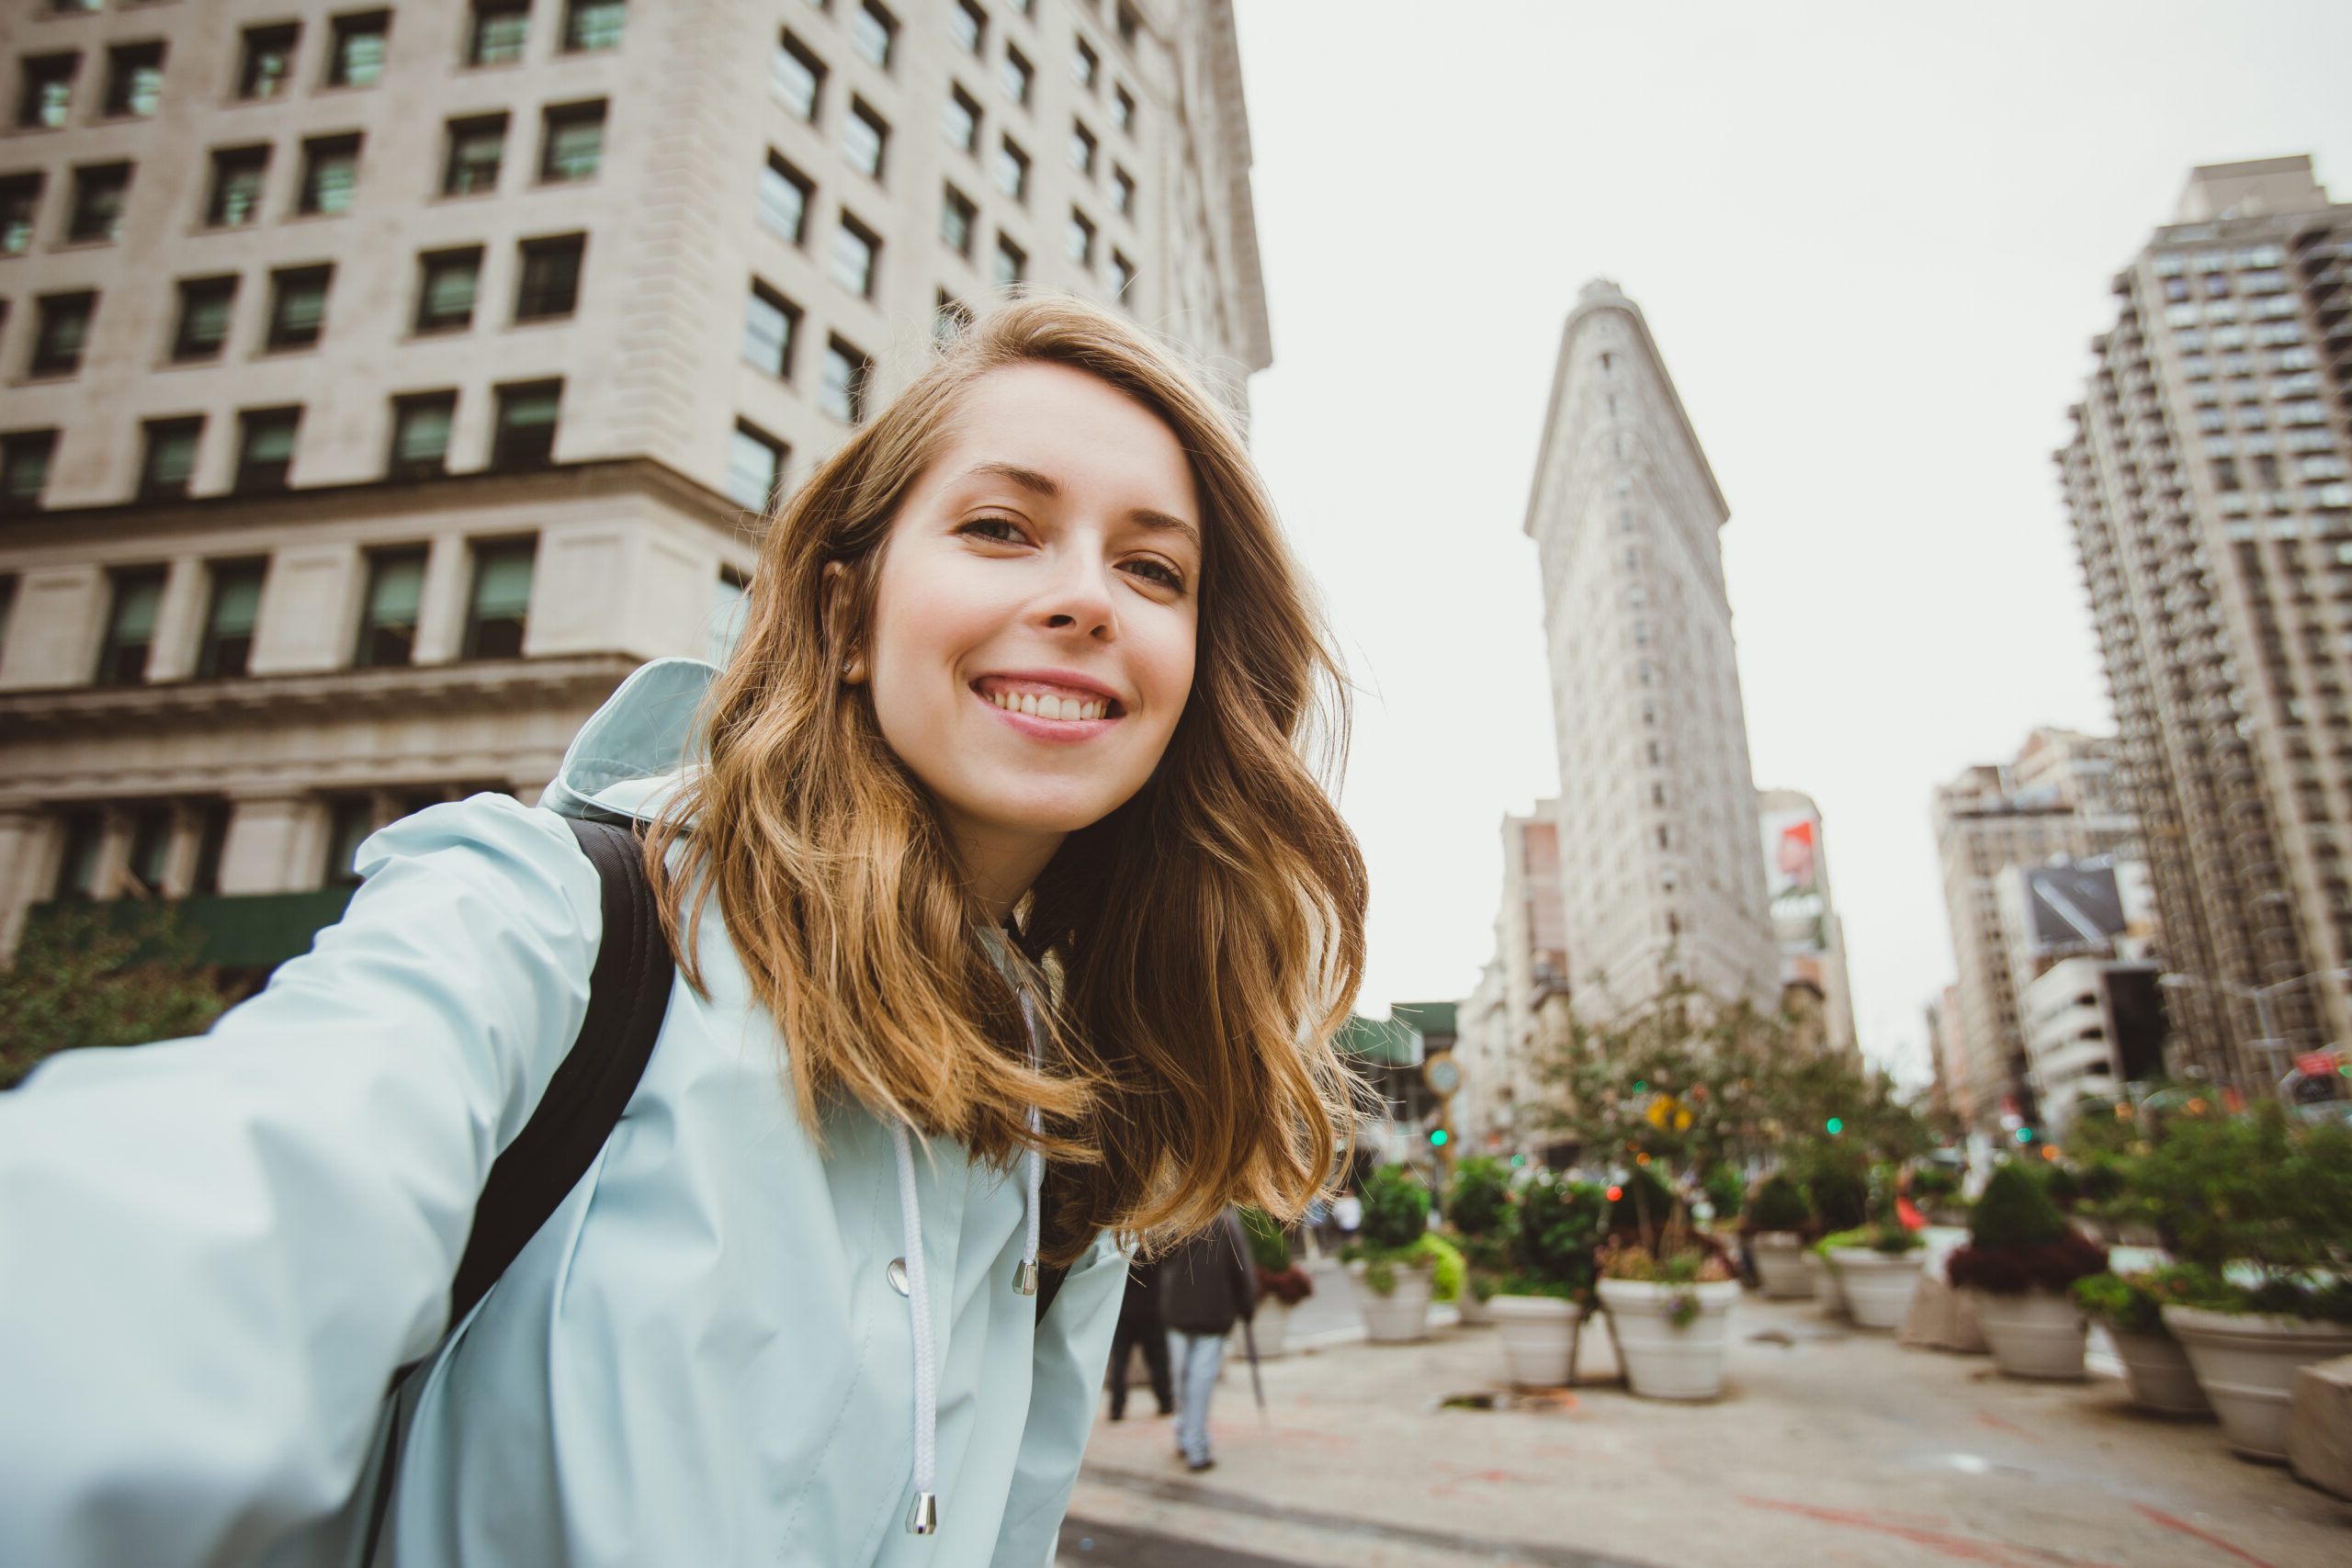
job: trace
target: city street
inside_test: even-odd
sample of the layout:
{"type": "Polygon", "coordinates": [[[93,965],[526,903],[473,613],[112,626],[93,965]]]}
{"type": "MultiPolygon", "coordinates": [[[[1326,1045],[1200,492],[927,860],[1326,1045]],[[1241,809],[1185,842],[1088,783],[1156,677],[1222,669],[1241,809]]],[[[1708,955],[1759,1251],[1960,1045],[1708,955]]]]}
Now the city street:
{"type": "MultiPolygon", "coordinates": [[[[2352,1557],[2352,1506],[2227,1453],[2211,1424],[2172,1422],[2131,1411],[2119,1376],[2096,1374],[2085,1384],[2034,1384],[2000,1378],[1987,1358],[1915,1350],[1825,1319],[1809,1303],[1765,1303],[1751,1294],[1735,1310],[1727,1395],[1716,1404],[1684,1406],[1633,1399],[1617,1381],[1604,1328],[1585,1337],[1579,1388],[1533,1410],[1448,1406],[1448,1399],[1501,1392],[1493,1329],[1444,1326],[1414,1347],[1335,1342],[1264,1364],[1268,1416],[1253,1410],[1247,1366],[1229,1362],[1216,1400],[1216,1468],[1194,1478],[1171,1456],[1170,1423],[1152,1418],[1147,1391],[1123,1424],[1098,1423],[1063,1540],[1062,1563],[1108,1568],[1246,1568],[1267,1562],[1353,1567],[1515,1562],[1537,1568],[1804,1568],[1815,1564],[1986,1564],[2000,1568],[2323,1568],[2352,1557]]],[[[1321,1265],[1306,1337],[1341,1332],[1349,1315],[1342,1279],[1321,1265]]]]}

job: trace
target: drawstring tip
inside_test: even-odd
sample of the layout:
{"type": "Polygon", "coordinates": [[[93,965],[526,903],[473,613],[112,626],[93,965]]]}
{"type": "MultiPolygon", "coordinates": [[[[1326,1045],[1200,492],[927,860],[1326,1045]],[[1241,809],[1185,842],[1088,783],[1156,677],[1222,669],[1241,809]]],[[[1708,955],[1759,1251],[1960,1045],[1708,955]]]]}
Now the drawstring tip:
{"type": "Polygon", "coordinates": [[[924,1491],[916,1495],[906,1526],[907,1532],[918,1535],[930,1535],[937,1530],[937,1502],[934,1493],[924,1491]]]}
{"type": "Polygon", "coordinates": [[[1035,1296],[1039,1288],[1039,1264],[1034,1259],[1023,1259],[1017,1264],[1012,1281],[1016,1293],[1024,1296],[1035,1296]]]}

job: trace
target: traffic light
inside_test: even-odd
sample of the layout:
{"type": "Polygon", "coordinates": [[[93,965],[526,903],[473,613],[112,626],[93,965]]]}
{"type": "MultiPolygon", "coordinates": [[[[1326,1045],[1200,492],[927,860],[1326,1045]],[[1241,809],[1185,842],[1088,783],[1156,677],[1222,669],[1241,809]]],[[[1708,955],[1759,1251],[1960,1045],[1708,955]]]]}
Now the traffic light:
{"type": "Polygon", "coordinates": [[[2014,1133],[2015,1141],[2020,1145],[2030,1145],[2035,1141],[2036,1134],[2033,1128],[2027,1126],[2019,1126],[2014,1133]]]}
{"type": "Polygon", "coordinates": [[[1449,1142],[1449,1134],[1446,1129],[1440,1127],[1431,1130],[1429,1134],[1429,1140],[1433,1147],[1443,1147],[1449,1142]]]}
{"type": "Polygon", "coordinates": [[[1841,1134],[1843,1126],[1842,1120],[1837,1117],[1829,1117],[1826,1122],[1826,1129],[1828,1134],[1834,1136],[1841,1134]]]}

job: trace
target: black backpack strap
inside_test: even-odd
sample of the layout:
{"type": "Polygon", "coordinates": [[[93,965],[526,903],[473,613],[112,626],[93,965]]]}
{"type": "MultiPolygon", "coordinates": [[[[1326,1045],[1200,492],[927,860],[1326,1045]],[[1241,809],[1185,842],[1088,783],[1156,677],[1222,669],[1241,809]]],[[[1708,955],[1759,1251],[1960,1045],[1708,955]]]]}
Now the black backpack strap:
{"type": "Polygon", "coordinates": [[[452,1286],[449,1322],[454,1328],[488,1291],[590,1168],[639,1083],[660,1032],[674,980],[675,964],[658,915],[639,840],[626,825],[565,819],[598,874],[602,891],[602,935],[592,974],[589,1004],[579,1033],[526,1124],[497,1159],[477,1202],[469,1236],[452,1286]]]}

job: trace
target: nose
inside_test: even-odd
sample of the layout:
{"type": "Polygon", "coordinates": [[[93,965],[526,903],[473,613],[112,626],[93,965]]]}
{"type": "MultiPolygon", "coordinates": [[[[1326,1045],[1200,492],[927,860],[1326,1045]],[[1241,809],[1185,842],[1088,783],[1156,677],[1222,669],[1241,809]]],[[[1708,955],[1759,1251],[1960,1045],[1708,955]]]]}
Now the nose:
{"type": "Polygon", "coordinates": [[[1117,631],[1110,561],[1100,539],[1072,538],[1064,549],[1057,552],[1051,579],[1032,610],[1037,621],[1045,629],[1065,633],[1074,632],[1088,638],[1106,642],[1116,638],[1117,631]]]}

